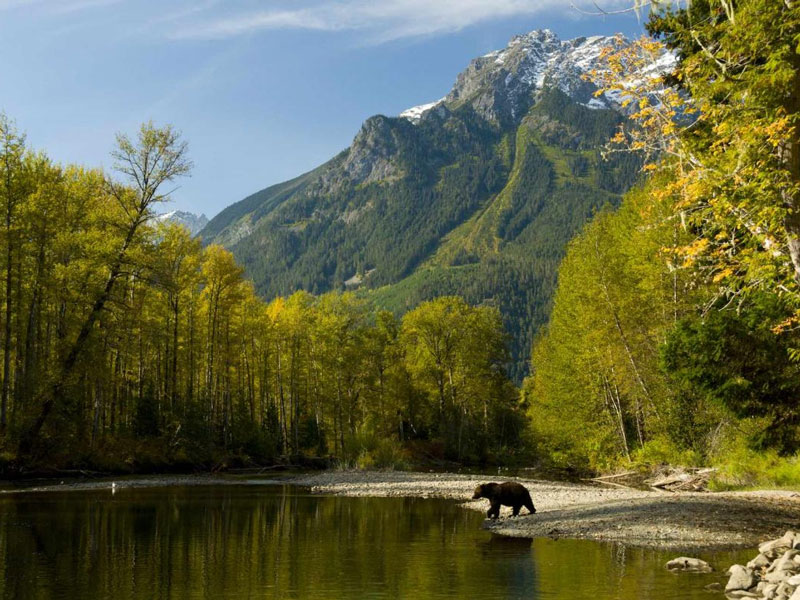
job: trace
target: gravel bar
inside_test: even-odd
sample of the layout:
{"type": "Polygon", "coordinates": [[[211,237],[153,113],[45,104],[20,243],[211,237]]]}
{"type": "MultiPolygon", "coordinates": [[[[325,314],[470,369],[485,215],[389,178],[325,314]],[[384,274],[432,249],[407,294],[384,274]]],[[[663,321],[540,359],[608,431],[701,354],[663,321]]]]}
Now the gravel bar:
{"type": "MultiPolygon", "coordinates": [[[[484,528],[501,535],[517,537],[579,538],[623,542],[633,545],[657,547],[698,548],[753,546],[759,541],[800,525],[800,493],[785,491],[728,492],[722,493],[678,493],[501,477],[495,481],[510,479],[524,484],[530,491],[537,510],[535,515],[510,516],[510,508],[503,507],[500,520],[485,520],[484,528]]],[[[473,487],[493,479],[485,476],[434,473],[329,471],[290,478],[291,483],[309,487],[313,493],[352,496],[444,498],[460,501],[465,508],[481,511],[489,509],[487,500],[471,501],[473,487]]]]}

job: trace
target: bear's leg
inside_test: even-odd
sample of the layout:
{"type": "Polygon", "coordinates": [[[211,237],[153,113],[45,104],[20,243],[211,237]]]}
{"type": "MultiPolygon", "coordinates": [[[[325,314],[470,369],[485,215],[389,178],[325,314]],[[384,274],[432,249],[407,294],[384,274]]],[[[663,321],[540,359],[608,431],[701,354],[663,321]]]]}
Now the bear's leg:
{"type": "Polygon", "coordinates": [[[530,514],[534,514],[536,513],[536,509],[531,499],[529,498],[528,498],[525,504],[525,506],[529,511],[530,514]]]}
{"type": "Polygon", "coordinates": [[[500,509],[501,505],[499,501],[492,501],[491,506],[488,512],[489,518],[499,518],[500,509]]]}
{"type": "Polygon", "coordinates": [[[513,505],[513,515],[514,517],[518,516],[521,508],[521,505],[515,505],[517,504],[513,505]]]}

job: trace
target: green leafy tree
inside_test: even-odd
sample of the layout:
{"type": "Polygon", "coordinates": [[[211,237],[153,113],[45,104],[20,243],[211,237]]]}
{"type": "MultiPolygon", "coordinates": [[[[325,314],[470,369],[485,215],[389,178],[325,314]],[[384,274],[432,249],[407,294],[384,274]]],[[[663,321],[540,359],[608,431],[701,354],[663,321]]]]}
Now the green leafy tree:
{"type": "Polygon", "coordinates": [[[786,312],[774,296],[762,295],[754,305],[743,312],[725,311],[711,311],[703,318],[695,317],[681,320],[669,334],[663,349],[663,364],[666,371],[680,388],[682,394],[696,401],[688,410],[696,412],[704,403],[716,403],[738,419],[761,418],[766,421],[752,442],[759,448],[772,447],[784,453],[795,453],[798,448],[798,427],[800,421],[796,398],[800,395],[800,367],[793,358],[785,336],[777,336],[769,329],[769,323],[786,312]]]}
{"type": "Polygon", "coordinates": [[[458,297],[442,297],[420,305],[403,317],[400,342],[404,350],[406,365],[412,380],[426,395],[433,428],[446,443],[446,448],[459,461],[466,455],[466,439],[479,442],[469,450],[480,454],[485,451],[488,438],[497,433],[496,427],[490,427],[490,418],[498,414],[507,415],[513,412],[517,399],[515,390],[509,388],[502,369],[508,358],[507,340],[498,311],[489,307],[471,307],[458,297]]]}
{"type": "Polygon", "coordinates": [[[522,387],[535,431],[557,462],[580,466],[605,466],[620,457],[630,459],[635,451],[641,450],[651,440],[659,438],[671,439],[673,406],[677,399],[658,362],[660,344],[675,322],[692,312],[701,293],[693,288],[693,273],[676,265],[676,253],[687,237],[678,220],[672,217],[670,201],[657,202],[651,190],[665,181],[663,176],[628,194],[618,212],[602,211],[571,244],[559,271],[559,283],[549,325],[533,347],[532,375],[522,387]]]}
{"type": "MultiPolygon", "coordinates": [[[[651,167],[672,171],[672,182],[653,192],[671,200],[686,227],[694,234],[679,251],[683,261],[718,288],[715,295],[741,305],[750,293],[761,291],[787,296],[798,305],[800,287],[800,133],[798,129],[800,66],[796,49],[800,26],[800,9],[795,2],[702,0],[680,7],[673,3],[655,3],[646,28],[679,57],[675,71],[663,79],[642,80],[632,70],[658,53],[658,43],[645,39],[634,48],[610,53],[605,87],[615,88],[636,108],[632,118],[640,125],[621,133],[615,141],[677,159],[651,167]]],[[[780,328],[791,327],[797,315],[777,324],[780,328]]]]}
{"type": "Polygon", "coordinates": [[[25,138],[18,133],[13,123],[0,113],[0,198],[3,207],[5,244],[6,248],[4,271],[4,320],[2,389],[0,399],[0,432],[5,431],[7,424],[7,413],[11,380],[12,341],[13,334],[13,282],[15,256],[18,252],[19,225],[17,221],[17,209],[25,193],[23,187],[26,183],[24,166],[25,138]]]}
{"type": "Polygon", "coordinates": [[[132,187],[127,187],[108,181],[108,193],[118,204],[119,211],[115,225],[119,228],[121,242],[110,254],[105,282],[94,298],[77,335],[60,362],[60,368],[44,396],[40,412],[20,442],[20,452],[24,454],[30,452],[54,405],[62,399],[65,384],[70,377],[106,304],[111,297],[115,284],[122,274],[130,251],[141,228],[151,216],[151,207],[167,198],[161,187],[176,178],[188,174],[192,166],[186,155],[187,149],[186,143],[180,140],[179,134],[169,126],[160,129],[149,123],[141,127],[136,144],[123,134],[117,136],[118,148],[112,155],[117,162],[115,166],[121,173],[129,178],[132,187]]]}

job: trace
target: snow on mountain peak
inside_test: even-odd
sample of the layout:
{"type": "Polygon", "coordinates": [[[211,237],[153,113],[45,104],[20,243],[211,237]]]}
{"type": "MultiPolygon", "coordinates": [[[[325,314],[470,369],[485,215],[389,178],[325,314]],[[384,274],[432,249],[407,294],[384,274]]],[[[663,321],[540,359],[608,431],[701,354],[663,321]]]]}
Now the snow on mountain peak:
{"type": "MultiPolygon", "coordinates": [[[[548,28],[512,37],[506,48],[493,51],[471,61],[470,65],[461,73],[449,94],[443,100],[410,108],[399,115],[417,124],[435,107],[443,103],[448,105],[469,102],[476,110],[490,120],[516,119],[526,112],[531,102],[532,92],[545,87],[556,87],[576,101],[590,108],[596,109],[617,107],[613,97],[594,97],[596,86],[584,79],[584,75],[599,65],[600,53],[616,39],[612,36],[580,37],[564,41],[548,28]]],[[[650,75],[662,73],[674,67],[675,57],[670,54],[666,54],[648,69],[650,75]]]]}
{"type": "Polygon", "coordinates": [[[406,118],[413,122],[418,122],[424,114],[444,102],[446,98],[443,98],[437,101],[413,107],[406,110],[400,113],[399,117],[406,118]]]}

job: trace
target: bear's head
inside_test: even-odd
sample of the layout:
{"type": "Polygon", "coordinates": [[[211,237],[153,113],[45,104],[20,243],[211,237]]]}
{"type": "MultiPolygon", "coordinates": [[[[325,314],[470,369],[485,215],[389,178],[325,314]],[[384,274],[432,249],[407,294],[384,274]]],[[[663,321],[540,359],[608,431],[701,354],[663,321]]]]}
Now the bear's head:
{"type": "Polygon", "coordinates": [[[483,485],[479,485],[475,488],[474,492],[473,499],[479,499],[483,497],[484,495],[484,487],[483,485]]]}

